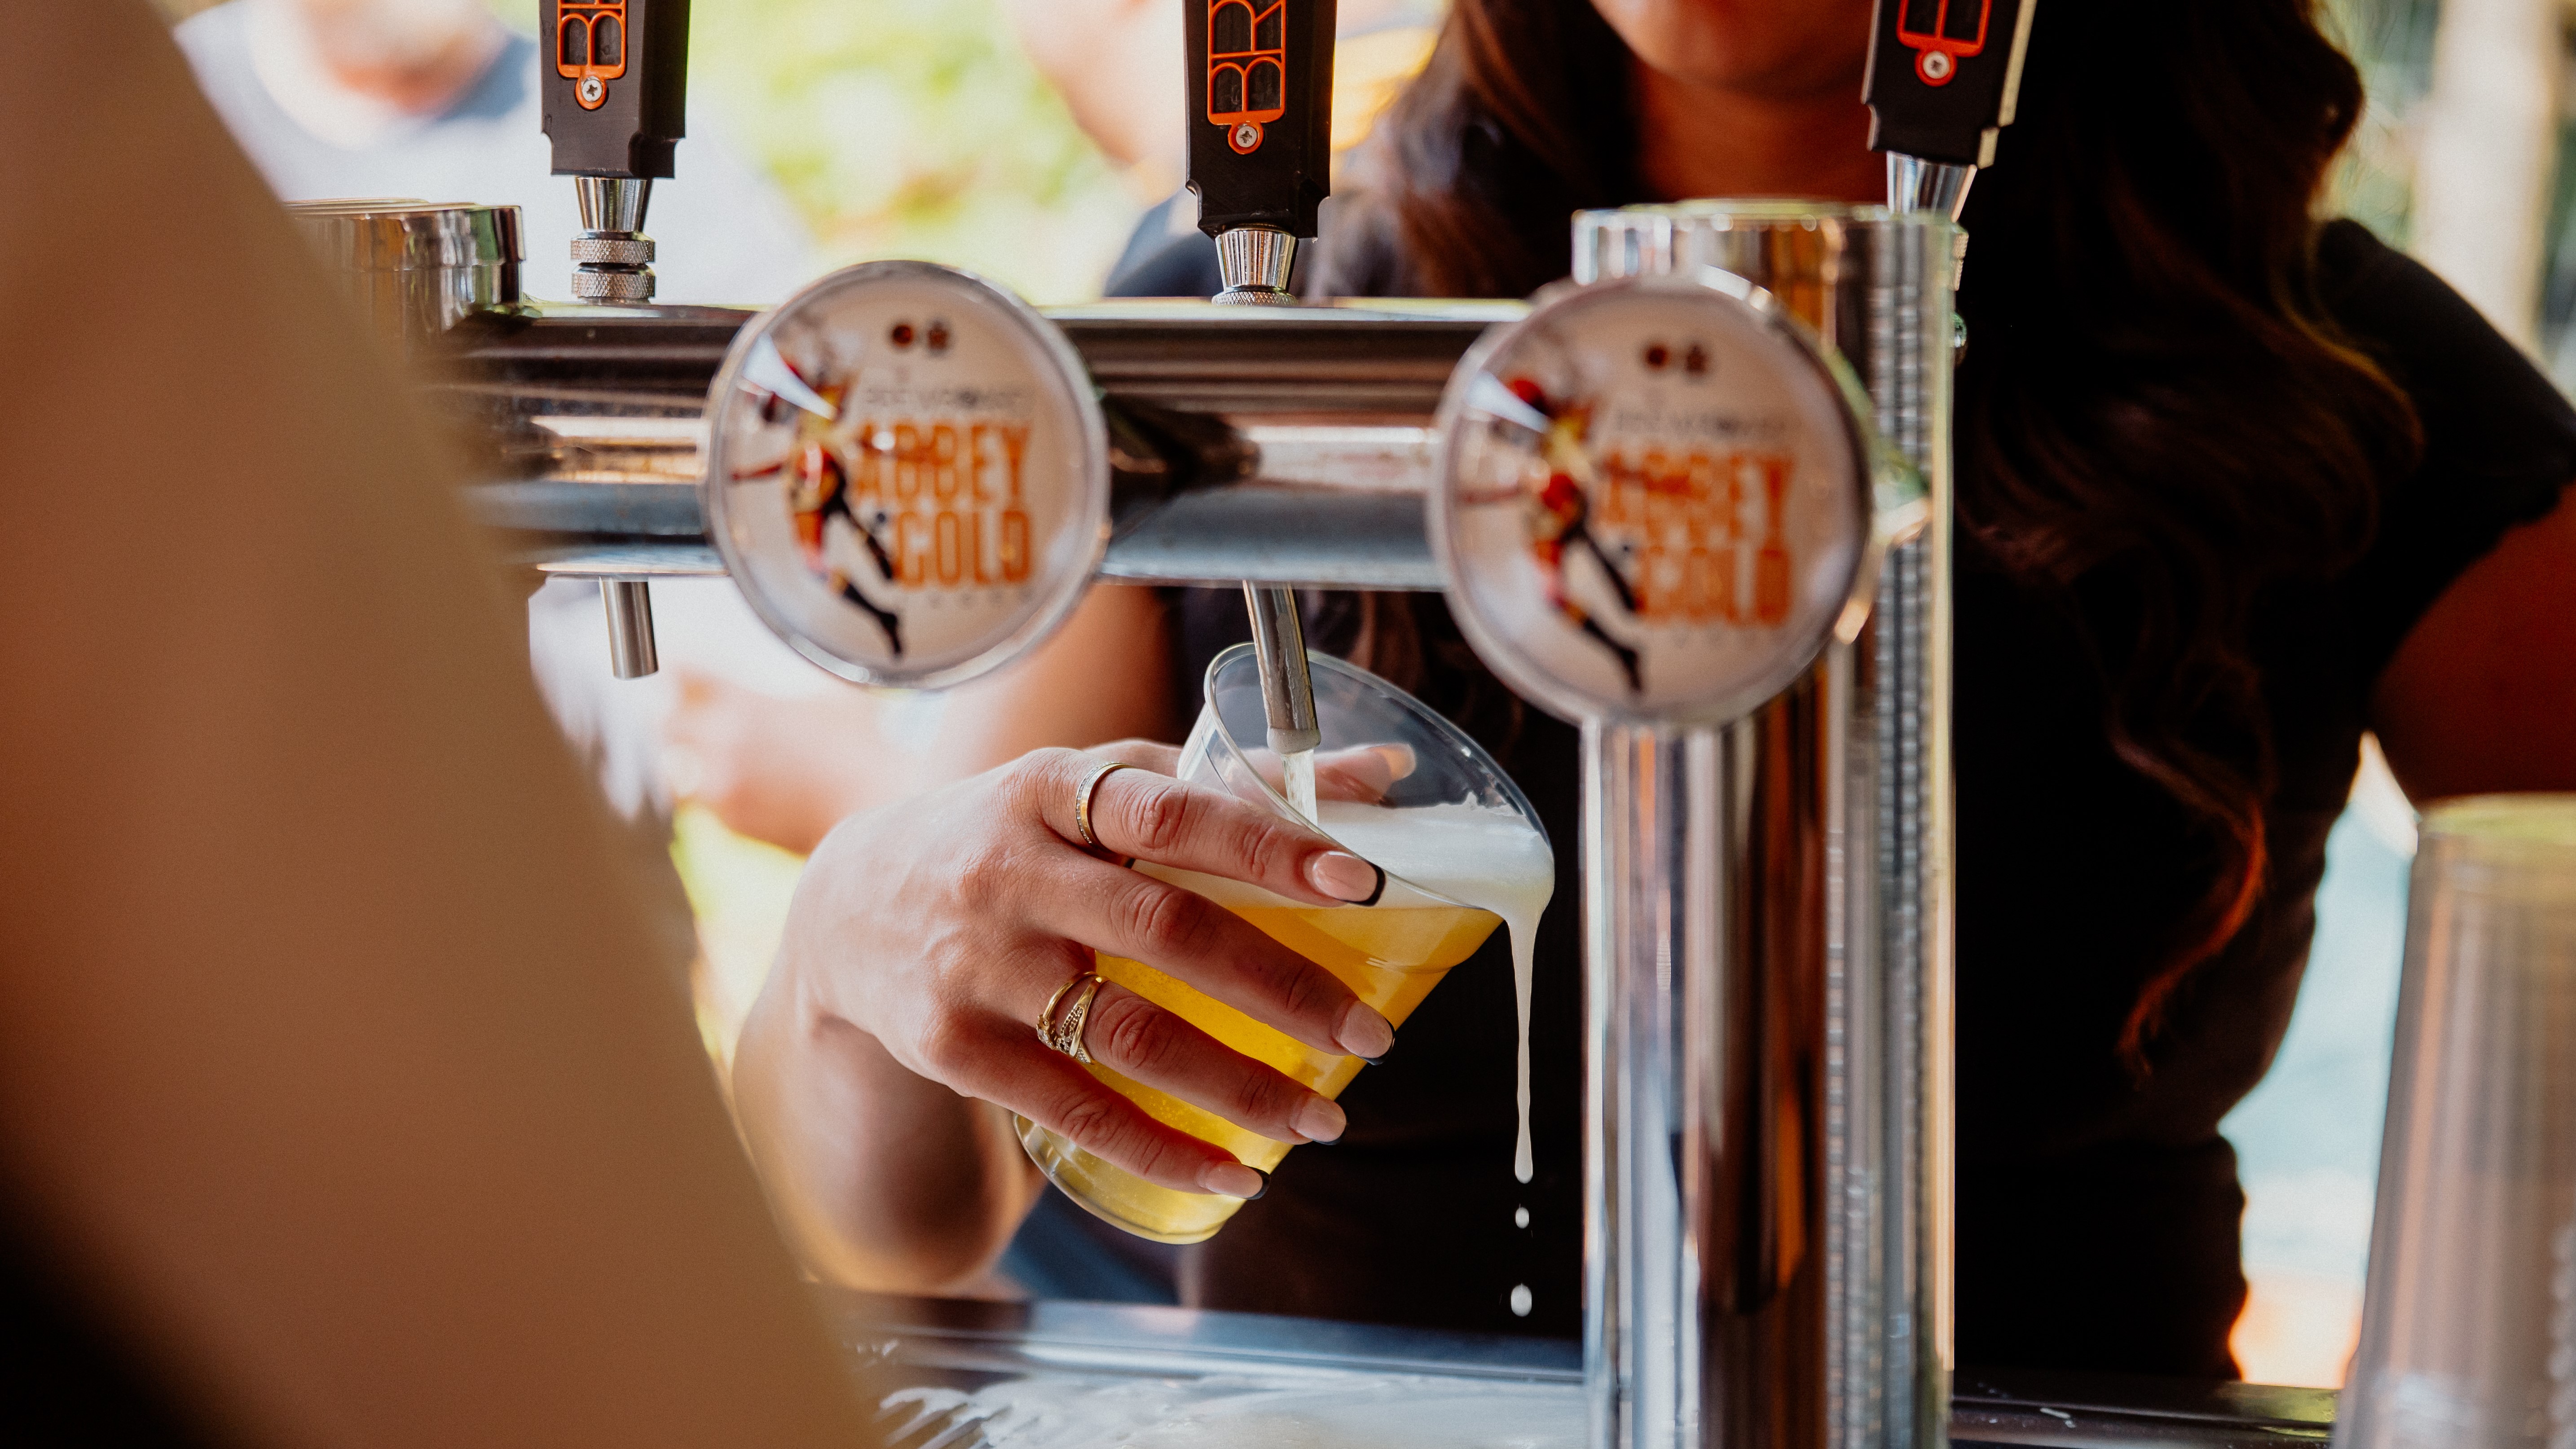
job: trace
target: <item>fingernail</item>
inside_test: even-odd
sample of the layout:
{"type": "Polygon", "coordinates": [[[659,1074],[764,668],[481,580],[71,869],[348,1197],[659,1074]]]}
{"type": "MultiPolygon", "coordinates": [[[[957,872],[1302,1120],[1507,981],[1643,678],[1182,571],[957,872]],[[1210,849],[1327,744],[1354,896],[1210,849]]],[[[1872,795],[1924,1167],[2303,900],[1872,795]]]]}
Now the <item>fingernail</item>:
{"type": "Polygon", "coordinates": [[[1257,1171],[1238,1163],[1224,1163],[1208,1167],[1201,1175],[1201,1185],[1213,1193],[1246,1200],[1256,1199],[1266,1194],[1268,1183],[1266,1177],[1257,1171]]]}
{"type": "Polygon", "coordinates": [[[1382,1015],[1363,1002],[1354,1001],[1345,1011],[1337,1028],[1336,1039],[1345,1053],[1373,1063],[1384,1056],[1393,1044],[1394,1030],[1382,1015]]]}
{"type": "Polygon", "coordinates": [[[1347,1128],[1346,1113],[1330,1100],[1316,1095],[1307,1099],[1292,1116],[1292,1127],[1312,1142],[1328,1144],[1340,1138],[1347,1128]]]}
{"type": "Polygon", "coordinates": [[[1315,888],[1332,897],[1352,904],[1373,905],[1384,887],[1384,872],[1378,867],[1354,855],[1341,851],[1328,851],[1317,856],[1308,867],[1307,874],[1315,888]]]}

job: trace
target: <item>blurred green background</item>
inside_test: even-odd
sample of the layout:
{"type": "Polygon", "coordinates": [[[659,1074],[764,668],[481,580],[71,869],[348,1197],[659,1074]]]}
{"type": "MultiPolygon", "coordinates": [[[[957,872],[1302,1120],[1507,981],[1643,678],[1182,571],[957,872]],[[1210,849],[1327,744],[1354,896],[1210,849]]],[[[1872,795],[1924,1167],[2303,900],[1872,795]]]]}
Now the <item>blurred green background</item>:
{"type": "MultiPolygon", "coordinates": [[[[1092,297],[1147,198],[1133,197],[1022,54],[994,0],[700,0],[693,8],[691,96],[782,184],[811,225],[828,263],[896,255],[932,257],[998,279],[1039,303],[1092,297]]],[[[534,27],[535,4],[523,0],[501,7],[513,23],[534,27]]]]}

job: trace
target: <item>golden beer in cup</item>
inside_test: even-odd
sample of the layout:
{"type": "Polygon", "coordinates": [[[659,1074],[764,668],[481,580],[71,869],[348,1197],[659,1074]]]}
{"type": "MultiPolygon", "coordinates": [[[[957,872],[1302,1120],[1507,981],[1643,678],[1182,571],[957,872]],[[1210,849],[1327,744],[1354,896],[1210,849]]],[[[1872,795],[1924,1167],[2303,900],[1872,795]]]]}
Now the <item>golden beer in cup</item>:
{"type": "MultiPolygon", "coordinates": [[[[1375,799],[1350,799],[1328,766],[1314,826],[1387,872],[1387,886],[1373,905],[1308,906],[1242,883],[1144,863],[1135,868],[1205,896],[1329,971],[1398,1028],[1452,967],[1470,957],[1510,916],[1517,968],[1526,981],[1529,940],[1553,885],[1553,853],[1529,803],[1480,746],[1396,686],[1329,656],[1309,655],[1324,759],[1380,749],[1392,780],[1375,799]]],[[[1184,1245],[1209,1238],[1244,1204],[1242,1199],[1163,1188],[1102,1160],[1051,1130],[1019,1118],[1023,1146],[1052,1183],[1093,1214],[1154,1241],[1184,1245]]],[[[1292,819],[1300,815],[1280,793],[1278,758],[1252,742],[1265,738],[1266,721],[1253,651],[1247,644],[1221,653],[1207,671],[1203,708],[1182,753],[1179,776],[1292,819]]],[[[1096,972],[1183,1018],[1215,1040],[1327,1096],[1336,1098],[1365,1065],[1359,1058],[1318,1051],[1140,962],[1096,953],[1096,972]]],[[[1283,1159],[1289,1147],[1094,1063],[1087,1069],[1161,1122],[1215,1145],[1266,1174],[1283,1159]]]]}

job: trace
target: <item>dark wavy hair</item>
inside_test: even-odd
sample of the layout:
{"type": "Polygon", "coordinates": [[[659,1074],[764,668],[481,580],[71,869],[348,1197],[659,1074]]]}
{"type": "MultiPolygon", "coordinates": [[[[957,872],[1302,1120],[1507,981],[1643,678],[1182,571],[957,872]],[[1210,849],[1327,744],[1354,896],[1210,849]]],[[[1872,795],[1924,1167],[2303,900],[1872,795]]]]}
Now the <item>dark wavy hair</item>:
{"type": "MultiPolygon", "coordinates": [[[[2268,871],[2265,811],[2276,785],[2268,717],[2248,634],[2256,602],[2276,583],[2335,575],[2357,561],[2375,531],[2375,481],[2419,448],[2412,406],[2376,367],[2340,337],[2315,296],[2316,197],[2364,106],[2360,74],[2318,27],[2315,0],[2175,0],[2146,24],[2111,4],[2049,3],[2036,19],[2019,117],[1971,197],[1972,259],[1960,304],[1973,343],[1958,380],[1957,442],[1962,556],[2046,591],[2082,620],[2104,685],[2106,735],[2119,758],[2172,797],[2205,847],[2208,884],[2144,981],[2119,1045],[2134,1070],[2184,978],[2235,939],[2257,905],[2268,871]]],[[[1367,277],[1372,290],[1423,295],[1524,295],[1566,272],[1570,212],[1653,199],[1636,175],[1630,53],[1586,0],[1456,0],[1427,69],[1399,99],[1362,157],[1321,284],[1367,277]]]]}

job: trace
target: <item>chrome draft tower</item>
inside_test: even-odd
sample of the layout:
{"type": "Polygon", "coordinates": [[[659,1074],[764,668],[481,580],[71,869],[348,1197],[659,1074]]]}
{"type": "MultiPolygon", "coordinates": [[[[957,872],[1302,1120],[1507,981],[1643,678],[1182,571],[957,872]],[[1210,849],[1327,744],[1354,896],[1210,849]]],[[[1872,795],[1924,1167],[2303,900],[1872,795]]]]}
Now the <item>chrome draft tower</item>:
{"type": "MultiPolygon", "coordinates": [[[[1572,282],[1525,313],[1518,303],[1276,305],[1324,190],[1329,6],[1192,0],[1193,181],[1228,270],[1226,304],[1118,303],[1033,313],[975,278],[912,264],[850,268],[766,314],[643,305],[473,304],[441,334],[446,369],[428,391],[482,446],[469,504],[536,568],[610,580],[730,571],[795,647],[849,679],[919,688],[953,683],[1034,647],[1095,576],[1128,582],[1446,589],[1463,628],[1505,681],[1586,727],[1587,1349],[1592,1442],[1601,1449],[1913,1449],[1943,1440],[1950,1347],[1949,430],[1959,203],[2006,119],[2036,0],[1882,0],[1870,87],[1893,187],[1890,208],[1721,200],[1577,218],[1572,282]],[[938,458],[942,426],[973,465],[976,430],[1028,429],[1033,514],[966,523],[950,555],[867,508],[850,470],[938,458]],[[918,412],[916,379],[955,374],[986,410],[918,412]],[[1265,14],[1276,20],[1278,116],[1260,85],[1265,14]],[[1234,183],[1281,145],[1301,164],[1234,183]]],[[[605,121],[548,85],[559,166],[603,183],[665,176],[677,102],[652,127],[615,111],[633,73],[600,82],[605,121]],[[608,127],[618,149],[595,168],[568,163],[569,128],[608,127]]],[[[672,0],[555,1],[550,16],[588,16],[591,61],[611,9],[639,58],[672,0]]],[[[1296,726],[1294,602],[1271,595],[1274,724],[1296,726]]]]}
{"type": "Polygon", "coordinates": [[[1949,1135],[1947,436],[1954,228],[1945,216],[1794,203],[1712,202],[1580,218],[1575,276],[1588,282],[1716,274],[1750,283],[1850,370],[1875,457],[1873,567],[1851,615],[1778,692],[1723,720],[1627,712],[1586,722],[1587,1378],[1595,1446],[1834,1446],[1838,1449],[1938,1444],[1946,1412],[1949,1135]]]}
{"type": "Polygon", "coordinates": [[[2036,0],[1880,0],[1868,95],[1890,171],[1888,208],[1728,200],[1590,213],[1575,219],[1572,286],[1469,357],[1452,383],[1431,532],[1461,624],[1506,680],[1584,726],[1587,1152],[1586,1376],[1593,1449],[1911,1449],[1945,1442],[1951,1345],[1952,1050],[1950,421],[1960,206],[2011,112],[2036,0]],[[1787,400],[1821,371],[1843,382],[1861,457],[1843,466],[1787,400]],[[1797,627],[1799,606],[1833,597],[1835,548],[1858,555],[1845,609],[1822,634],[1797,627]],[[1828,495],[1865,486],[1867,522],[1837,544],[1828,495]],[[1617,303],[1641,287],[1656,291],[1669,319],[1617,303]],[[1753,321],[1797,348],[1745,344],[1753,321]],[[1687,375],[1705,345],[1707,382],[1694,392],[1687,375]]]}

